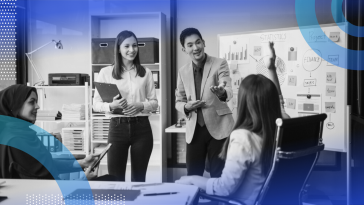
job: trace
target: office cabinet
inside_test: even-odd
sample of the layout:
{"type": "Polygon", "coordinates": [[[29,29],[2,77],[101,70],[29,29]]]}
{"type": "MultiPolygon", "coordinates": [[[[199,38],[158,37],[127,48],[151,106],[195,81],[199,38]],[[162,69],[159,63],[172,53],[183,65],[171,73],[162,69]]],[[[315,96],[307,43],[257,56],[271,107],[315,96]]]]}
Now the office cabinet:
{"type": "Polygon", "coordinates": [[[90,128],[89,124],[90,120],[89,110],[88,106],[90,105],[89,101],[90,99],[89,95],[90,91],[90,88],[87,82],[82,86],[36,86],[37,91],[38,95],[38,103],[40,107],[40,110],[54,110],[62,112],[62,108],[63,104],[69,105],[74,103],[83,105],[85,106],[84,115],[84,119],[65,119],[63,114],[62,119],[56,120],[43,120],[39,117],[35,124],[50,133],[53,132],[57,132],[61,133],[62,141],[65,147],[74,155],[88,155],[90,150],[90,145],[89,134],[90,128]],[[77,148],[74,147],[76,141],[77,148]],[[81,130],[80,134],[78,132],[81,130]]]}
{"type": "MultiPolygon", "coordinates": [[[[141,56],[144,49],[148,58],[146,61],[142,62],[142,66],[149,68],[154,73],[158,73],[158,80],[159,86],[156,90],[158,101],[160,107],[158,113],[152,113],[149,119],[152,129],[154,142],[153,149],[149,162],[146,178],[146,182],[159,182],[166,181],[166,164],[165,135],[164,130],[166,126],[170,124],[168,114],[171,106],[169,104],[168,85],[167,81],[169,72],[166,65],[166,42],[165,15],[159,12],[155,13],[135,13],[113,14],[91,14],[90,19],[90,54],[91,58],[90,65],[91,80],[92,84],[97,78],[98,74],[102,68],[111,65],[110,56],[108,57],[109,61],[105,62],[101,59],[97,59],[94,47],[96,42],[101,42],[96,39],[108,39],[115,38],[122,30],[131,30],[138,38],[144,40],[139,42],[139,53],[141,56]]],[[[97,147],[106,145],[107,141],[110,119],[102,113],[92,113],[92,105],[90,106],[91,120],[91,152],[94,153],[95,148],[100,151],[97,147]]],[[[107,162],[104,160],[101,164],[99,174],[107,174],[107,162]]],[[[130,161],[127,162],[126,181],[130,181],[130,174],[131,166],[130,161]]],[[[94,85],[92,85],[92,90],[90,94],[91,103],[94,91],[94,85]]],[[[112,42],[108,42],[110,45],[112,42]]]]}

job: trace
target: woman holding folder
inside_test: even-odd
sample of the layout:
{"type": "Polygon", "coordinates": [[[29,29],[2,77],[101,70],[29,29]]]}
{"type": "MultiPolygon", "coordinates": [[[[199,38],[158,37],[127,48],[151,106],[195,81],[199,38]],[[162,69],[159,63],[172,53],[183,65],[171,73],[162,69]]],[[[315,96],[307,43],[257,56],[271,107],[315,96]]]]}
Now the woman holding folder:
{"type": "Polygon", "coordinates": [[[109,112],[116,109],[123,109],[124,115],[120,116],[112,117],[109,126],[108,142],[113,144],[108,153],[108,172],[112,175],[117,176],[120,181],[125,181],[125,174],[127,163],[129,146],[131,157],[131,180],[134,181],[144,182],[149,161],[153,146],[153,135],[148,117],[150,112],[158,109],[158,103],[151,71],[140,64],[137,38],[133,32],[125,30],[119,33],[116,38],[114,52],[114,64],[101,70],[96,81],[100,82],[116,84],[120,92],[121,96],[118,95],[114,97],[113,102],[109,103],[103,102],[97,90],[95,92],[93,102],[93,109],[97,112],[109,112]]]}

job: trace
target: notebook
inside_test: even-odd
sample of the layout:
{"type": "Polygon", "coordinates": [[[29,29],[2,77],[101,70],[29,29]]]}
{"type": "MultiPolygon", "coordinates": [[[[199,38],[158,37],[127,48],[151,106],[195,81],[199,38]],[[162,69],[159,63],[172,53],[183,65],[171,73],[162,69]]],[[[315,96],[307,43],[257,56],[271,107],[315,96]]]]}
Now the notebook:
{"type": "MultiPolygon", "coordinates": [[[[103,83],[98,82],[94,82],[95,86],[103,101],[103,102],[107,102],[109,103],[113,102],[113,98],[117,95],[119,94],[121,96],[117,99],[119,99],[122,97],[116,85],[115,84],[103,83]]],[[[112,110],[112,114],[119,114],[123,115],[123,109],[119,108],[118,109],[112,110]]]]}
{"type": "MultiPolygon", "coordinates": [[[[92,189],[93,196],[95,201],[98,200],[104,200],[106,199],[102,196],[110,196],[109,201],[133,201],[140,195],[141,191],[139,190],[125,190],[105,189],[92,189]]],[[[92,197],[89,195],[90,189],[78,189],[73,192],[65,197],[65,199],[72,200],[78,200],[80,196],[86,196],[81,199],[86,200],[92,200],[92,197]]]]}

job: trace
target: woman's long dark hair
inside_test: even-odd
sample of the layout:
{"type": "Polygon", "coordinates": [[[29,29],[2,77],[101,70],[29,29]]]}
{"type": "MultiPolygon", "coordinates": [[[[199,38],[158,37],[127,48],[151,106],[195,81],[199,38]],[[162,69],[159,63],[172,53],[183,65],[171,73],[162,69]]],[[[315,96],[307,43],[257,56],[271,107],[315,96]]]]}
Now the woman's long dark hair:
{"type": "MultiPolygon", "coordinates": [[[[255,133],[263,138],[263,143],[261,159],[262,161],[264,174],[267,175],[272,161],[272,155],[276,125],[275,124],[275,120],[282,117],[281,112],[279,97],[277,89],[272,81],[262,75],[258,74],[259,75],[249,75],[243,80],[239,88],[238,95],[238,100],[237,117],[234,129],[245,129],[255,133]]],[[[227,138],[222,154],[226,157],[229,140],[227,138]]]]}
{"type": "MultiPolygon", "coordinates": [[[[121,54],[119,53],[120,49],[120,46],[124,40],[130,37],[134,37],[136,40],[138,45],[138,40],[134,33],[130,31],[124,30],[118,34],[115,41],[114,52],[114,66],[112,74],[112,77],[117,80],[122,79],[122,75],[125,71],[123,67],[123,63],[121,54]]],[[[135,64],[136,72],[136,76],[144,77],[146,72],[145,68],[141,65],[139,57],[139,48],[136,56],[133,61],[134,66],[135,64]]]]}

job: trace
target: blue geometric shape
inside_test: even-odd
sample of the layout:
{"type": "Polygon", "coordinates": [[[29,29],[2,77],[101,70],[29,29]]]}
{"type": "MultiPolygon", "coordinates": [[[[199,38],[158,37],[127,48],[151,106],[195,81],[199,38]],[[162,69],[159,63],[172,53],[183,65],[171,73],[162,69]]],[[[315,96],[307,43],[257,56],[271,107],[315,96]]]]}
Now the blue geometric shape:
{"type": "MultiPolygon", "coordinates": [[[[50,173],[55,179],[61,191],[64,198],[75,189],[85,189],[89,190],[89,194],[93,195],[92,193],[89,182],[86,180],[81,181],[81,180],[76,183],[68,183],[63,180],[59,180],[57,170],[52,161],[48,160],[43,161],[44,157],[40,151],[31,147],[26,143],[12,143],[13,136],[17,136],[33,138],[38,138],[33,131],[44,133],[44,135],[51,135],[46,131],[35,125],[26,121],[20,119],[2,115],[0,115],[0,144],[13,147],[22,151],[26,153],[34,158],[40,162],[50,173]]],[[[65,172],[80,172],[80,178],[87,179],[80,165],[77,162],[77,167],[71,167],[65,172]]],[[[66,160],[76,160],[73,156],[71,152],[62,144],[62,148],[63,152],[70,158],[66,160]]],[[[83,201],[82,204],[90,204],[94,205],[94,200],[89,201],[83,201]]],[[[72,204],[74,203],[70,200],[65,199],[65,205],[72,204]]],[[[55,137],[54,140],[58,140],[55,137]]]]}
{"type": "MultiPolygon", "coordinates": [[[[350,35],[358,37],[364,37],[364,27],[360,27],[350,23],[349,21],[345,21],[346,25],[341,23],[337,26],[343,31],[350,35]],[[344,27],[347,26],[346,28],[344,27]]],[[[335,13],[335,5],[342,5],[343,1],[344,0],[332,0],[331,7],[332,14],[335,13]]],[[[333,15],[333,17],[336,23],[338,23],[340,20],[337,15],[333,15]]],[[[345,19],[345,17],[341,8],[341,19],[345,19]]]]}
{"type": "Polygon", "coordinates": [[[329,62],[328,55],[336,55],[350,57],[353,59],[340,60],[338,66],[342,68],[357,70],[364,70],[364,67],[360,67],[356,66],[357,59],[364,59],[364,50],[353,50],[341,47],[334,42],[328,38],[326,43],[312,41],[310,35],[310,31],[314,30],[317,35],[321,36],[325,35],[319,24],[317,20],[315,8],[315,0],[295,0],[295,7],[296,19],[302,35],[310,47],[316,51],[315,49],[321,51],[322,58],[329,62]]]}

